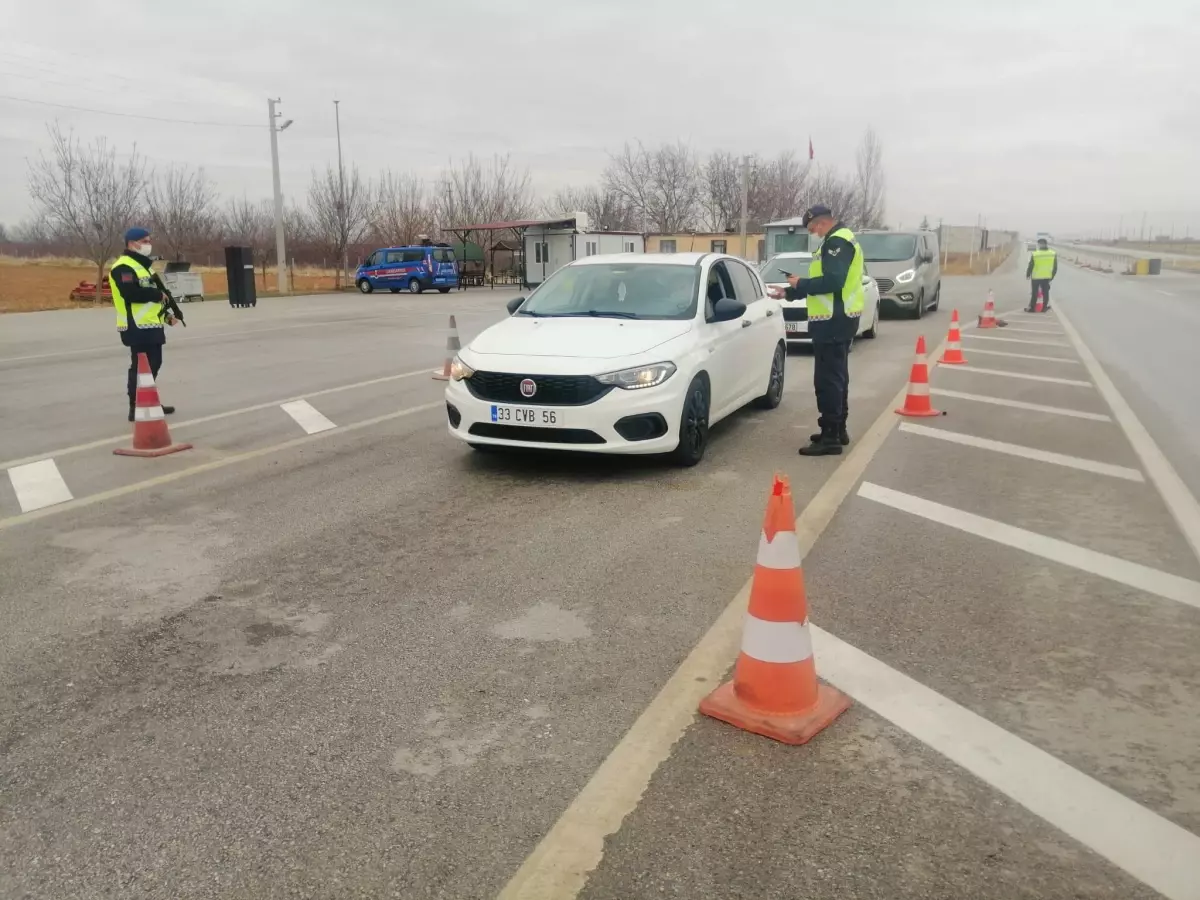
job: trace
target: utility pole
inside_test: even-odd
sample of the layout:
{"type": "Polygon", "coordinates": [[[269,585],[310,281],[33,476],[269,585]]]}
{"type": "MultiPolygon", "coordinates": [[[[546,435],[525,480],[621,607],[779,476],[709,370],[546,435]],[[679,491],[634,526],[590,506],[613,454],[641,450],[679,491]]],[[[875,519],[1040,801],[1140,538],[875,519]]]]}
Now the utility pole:
{"type": "Polygon", "coordinates": [[[742,255],[744,259],[749,259],[749,251],[747,245],[748,208],[748,193],[751,155],[745,155],[742,160],[741,183],[741,201],[740,232],[742,255]]]}
{"type": "Polygon", "coordinates": [[[1146,239],[1146,219],[1147,215],[1144,211],[1142,219],[1141,232],[1141,236],[1140,240],[1144,243],[1146,239]]]}
{"type": "Polygon", "coordinates": [[[278,98],[268,99],[270,142],[272,159],[275,227],[276,235],[277,287],[279,294],[286,294],[290,292],[286,255],[284,221],[277,134],[291,125],[293,120],[289,119],[277,126],[276,120],[281,115],[275,107],[282,101],[278,98]]]}
{"type": "Polygon", "coordinates": [[[340,137],[340,115],[339,102],[336,98],[333,102],[335,107],[335,123],[337,138],[339,173],[339,225],[340,233],[339,237],[343,243],[343,249],[341,262],[342,278],[345,278],[348,268],[348,227],[341,142],[340,137]]]}

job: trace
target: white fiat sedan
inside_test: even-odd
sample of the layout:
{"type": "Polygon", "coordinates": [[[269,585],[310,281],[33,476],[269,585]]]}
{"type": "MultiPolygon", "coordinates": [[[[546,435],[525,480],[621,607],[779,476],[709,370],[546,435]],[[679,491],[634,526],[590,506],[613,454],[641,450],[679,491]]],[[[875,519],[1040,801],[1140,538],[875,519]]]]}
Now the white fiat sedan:
{"type": "Polygon", "coordinates": [[[481,332],[453,361],[445,396],[450,434],[476,448],[499,446],[630,454],[671,453],[680,465],[696,465],[705,453],[710,425],[751,402],[771,410],[782,402],[786,358],[784,325],[779,301],[767,297],[761,277],[742,261],[719,253],[629,254],[586,257],[559,270],[527,297],[509,302],[510,318],[481,332]]]}

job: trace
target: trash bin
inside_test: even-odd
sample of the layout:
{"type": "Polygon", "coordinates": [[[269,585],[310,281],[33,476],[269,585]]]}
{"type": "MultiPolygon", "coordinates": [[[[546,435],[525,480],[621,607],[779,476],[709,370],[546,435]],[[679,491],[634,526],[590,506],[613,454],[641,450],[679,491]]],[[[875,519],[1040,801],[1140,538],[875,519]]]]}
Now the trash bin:
{"type": "Polygon", "coordinates": [[[257,301],[252,248],[231,246],[225,248],[226,270],[230,306],[237,308],[255,307],[257,301]]]}
{"type": "Polygon", "coordinates": [[[1150,261],[1146,259],[1138,259],[1135,264],[1134,274],[1141,276],[1149,274],[1149,267],[1150,261]]]}
{"type": "Polygon", "coordinates": [[[1148,275],[1157,275],[1161,274],[1162,264],[1161,258],[1153,258],[1148,260],[1148,275]]]}

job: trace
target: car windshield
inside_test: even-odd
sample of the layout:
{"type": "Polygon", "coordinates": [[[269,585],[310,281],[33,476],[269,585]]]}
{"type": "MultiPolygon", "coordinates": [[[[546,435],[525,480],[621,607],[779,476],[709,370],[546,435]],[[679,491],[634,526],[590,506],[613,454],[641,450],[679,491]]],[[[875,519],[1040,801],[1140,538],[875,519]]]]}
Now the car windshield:
{"type": "Polygon", "coordinates": [[[698,291],[696,266],[674,264],[598,264],[572,265],[559,270],[532,294],[519,311],[519,315],[542,316],[587,316],[642,319],[691,319],[696,313],[698,291]]]}
{"type": "Polygon", "coordinates": [[[804,277],[806,277],[810,263],[810,258],[792,257],[772,259],[765,263],[761,271],[764,284],[781,284],[787,282],[788,273],[804,277]]]}
{"type": "Polygon", "coordinates": [[[912,259],[916,254],[917,239],[914,235],[869,233],[856,235],[866,261],[887,262],[898,262],[912,259]]]}

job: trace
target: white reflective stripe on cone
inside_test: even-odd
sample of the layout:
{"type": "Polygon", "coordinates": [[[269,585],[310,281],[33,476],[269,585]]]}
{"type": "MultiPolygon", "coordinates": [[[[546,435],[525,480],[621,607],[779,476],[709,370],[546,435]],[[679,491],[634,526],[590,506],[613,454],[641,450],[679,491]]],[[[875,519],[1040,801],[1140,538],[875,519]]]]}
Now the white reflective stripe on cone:
{"type": "Polygon", "coordinates": [[[908,392],[908,396],[929,396],[929,386],[928,382],[910,382],[908,392]]]}
{"type": "Polygon", "coordinates": [[[805,661],[812,656],[812,642],[807,622],[777,622],[762,620],[747,614],[743,634],[742,653],[759,661],[770,663],[796,663],[805,661]]]}
{"type": "Polygon", "coordinates": [[[773,541],[769,541],[764,533],[760,533],[760,539],[757,556],[757,563],[765,568],[778,570],[795,569],[801,567],[801,554],[796,534],[792,531],[778,531],[773,541]]]}
{"type": "Polygon", "coordinates": [[[161,405],[157,405],[153,407],[137,407],[135,410],[135,421],[150,421],[164,419],[164,412],[161,405]]]}
{"type": "Polygon", "coordinates": [[[151,387],[155,386],[155,382],[151,373],[143,373],[139,372],[137,375],[137,387],[151,387]]]}

